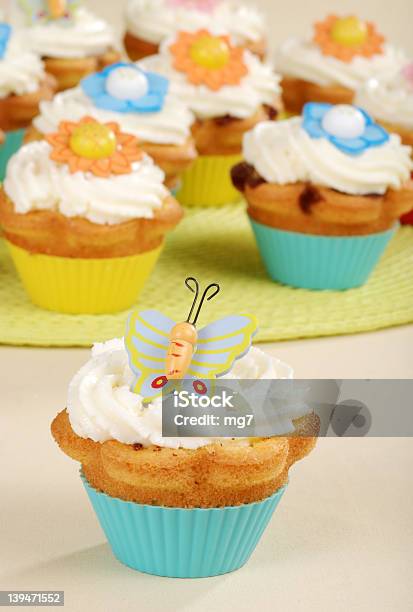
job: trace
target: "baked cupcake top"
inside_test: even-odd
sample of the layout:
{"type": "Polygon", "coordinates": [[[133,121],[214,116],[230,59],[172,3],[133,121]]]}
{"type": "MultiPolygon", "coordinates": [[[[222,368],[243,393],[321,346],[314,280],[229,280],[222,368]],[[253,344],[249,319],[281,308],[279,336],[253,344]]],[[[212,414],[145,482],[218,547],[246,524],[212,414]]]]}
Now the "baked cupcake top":
{"type": "Polygon", "coordinates": [[[391,124],[409,129],[413,129],[413,62],[406,66],[389,80],[381,80],[374,78],[366,82],[356,93],[355,102],[367,110],[374,117],[378,120],[391,124]]]}
{"type": "Polygon", "coordinates": [[[44,134],[55,131],[62,120],[79,121],[86,113],[101,122],[117,121],[125,131],[145,142],[180,145],[186,142],[191,133],[190,128],[195,118],[185,105],[169,93],[169,83],[166,78],[155,73],[145,72],[132,63],[119,63],[107,67],[101,72],[85,77],[80,86],[55,95],[54,100],[40,103],[40,115],[33,122],[36,128],[44,134]]]}
{"type": "Polygon", "coordinates": [[[195,32],[178,32],[174,37],[163,42],[159,54],[141,60],[138,65],[166,76],[170,80],[172,94],[186,103],[198,118],[206,119],[228,115],[242,119],[252,116],[263,104],[274,105],[275,98],[280,94],[279,78],[269,65],[261,63],[255,56],[240,47],[235,46],[228,36],[202,29],[195,32]]]}
{"type": "Polygon", "coordinates": [[[101,55],[114,45],[115,37],[111,27],[104,21],[85,8],[77,5],[77,3],[68,1],[65,14],[53,16],[46,10],[37,11],[33,8],[27,12],[30,25],[25,31],[25,35],[33,51],[44,57],[59,58],[82,58],[101,55]]]}
{"type": "Polygon", "coordinates": [[[286,76],[301,79],[322,86],[339,85],[354,90],[371,77],[381,77],[386,78],[399,70],[406,60],[402,51],[386,43],[383,37],[371,22],[363,22],[354,16],[342,17],[331,15],[323,21],[315,24],[313,33],[304,38],[289,38],[278,50],[276,56],[276,66],[280,73],[286,76]]]}
{"type": "Polygon", "coordinates": [[[38,88],[40,83],[45,77],[45,73],[42,61],[36,54],[29,50],[23,34],[14,32],[8,24],[0,23],[0,98],[4,98],[12,94],[21,95],[35,92],[38,88]]]}
{"type": "Polygon", "coordinates": [[[48,135],[45,141],[31,143],[24,146],[10,159],[3,188],[14,206],[15,212],[22,214],[37,210],[57,211],[67,217],[81,217],[97,224],[116,224],[136,218],[153,218],[156,210],[160,209],[169,192],[163,184],[165,174],[137,147],[137,140],[133,135],[122,132],[116,123],[98,123],[92,118],[86,117],[78,122],[61,122],[58,132],[48,135]]]}
{"type": "Polygon", "coordinates": [[[383,128],[376,124],[366,112],[356,106],[309,103],[304,108],[302,116],[279,122],[262,122],[244,136],[243,154],[246,162],[251,165],[259,176],[259,180],[282,185],[300,182],[310,182],[314,184],[331,188],[344,193],[353,195],[384,194],[388,188],[399,189],[409,179],[413,166],[410,158],[411,148],[402,144],[399,135],[388,134],[383,128]]]}
{"type": "Polygon", "coordinates": [[[129,0],[126,11],[126,18],[127,30],[135,36],[152,43],[159,44],[166,38],[174,34],[178,24],[181,29],[190,31],[213,26],[221,27],[232,35],[236,43],[242,45],[249,41],[258,42],[266,37],[265,21],[263,15],[253,7],[233,0],[228,1],[214,0],[129,0]]]}
{"type": "MultiPolygon", "coordinates": [[[[67,408],[71,425],[74,431],[78,436],[99,442],[114,439],[126,444],[141,444],[146,447],[152,445],[174,448],[198,448],[212,443],[217,438],[162,438],[162,404],[159,398],[144,406],[142,396],[131,391],[134,377],[128,361],[128,356],[123,339],[115,339],[102,344],[97,344],[93,347],[91,359],[83,366],[70,383],[68,395],[67,408]]],[[[226,378],[259,379],[292,378],[292,370],[289,366],[270,356],[253,346],[245,356],[236,361],[226,378]]],[[[285,434],[295,430],[290,420],[302,417],[310,411],[306,405],[297,403],[289,405],[285,415],[285,420],[280,426],[279,434],[285,434]]],[[[238,438],[234,443],[248,444],[246,439],[238,438]]],[[[229,442],[228,438],[219,440],[229,442]]]]}

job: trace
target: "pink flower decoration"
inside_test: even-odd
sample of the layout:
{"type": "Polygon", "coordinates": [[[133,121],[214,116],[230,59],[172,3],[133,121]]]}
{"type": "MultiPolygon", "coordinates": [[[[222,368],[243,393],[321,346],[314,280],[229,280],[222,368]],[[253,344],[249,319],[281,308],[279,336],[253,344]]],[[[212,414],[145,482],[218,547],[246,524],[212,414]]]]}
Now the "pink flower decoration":
{"type": "Polygon", "coordinates": [[[185,8],[193,10],[196,10],[207,13],[212,13],[215,8],[221,0],[167,0],[168,5],[174,8],[185,8]]]}
{"type": "Polygon", "coordinates": [[[408,64],[401,70],[403,76],[407,82],[410,88],[413,88],[413,62],[412,62],[408,64]]]}

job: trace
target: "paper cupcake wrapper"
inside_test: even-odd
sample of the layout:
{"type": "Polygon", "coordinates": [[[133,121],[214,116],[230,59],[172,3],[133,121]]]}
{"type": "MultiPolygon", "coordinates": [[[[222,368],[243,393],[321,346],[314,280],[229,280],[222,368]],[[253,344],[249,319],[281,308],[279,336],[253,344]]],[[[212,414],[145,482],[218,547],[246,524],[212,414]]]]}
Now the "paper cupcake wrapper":
{"type": "Polygon", "coordinates": [[[184,578],[196,578],[214,576],[234,571],[245,564],[254,550],[285,490],[284,486],[270,497],[260,502],[240,506],[206,509],[188,509],[143,505],[114,498],[92,488],[81,473],[84,486],[104,532],[116,558],[127,566],[145,573],[161,576],[184,578]]]}
{"type": "Polygon", "coordinates": [[[240,201],[240,194],[234,187],[231,180],[230,172],[232,167],[241,161],[241,155],[229,155],[225,156],[199,156],[187,171],[183,172],[181,189],[178,191],[177,198],[181,204],[189,207],[194,206],[206,207],[219,206],[240,201]]]}
{"type": "Polygon", "coordinates": [[[341,236],[335,237],[311,235],[281,230],[260,224],[250,219],[261,255],[269,276],[274,280],[290,286],[309,289],[325,289],[340,290],[358,287],[366,282],[396,230],[397,226],[385,232],[360,236],[341,236]]]}
{"type": "Polygon", "coordinates": [[[151,272],[160,254],[162,247],[138,255],[114,258],[90,259],[65,258],[42,254],[33,254],[9,242],[8,246],[17,271],[32,302],[42,308],[63,313],[78,314],[98,314],[118,312],[129,308],[136,300],[147,278],[151,272]]]}
{"type": "Polygon", "coordinates": [[[25,130],[21,128],[21,130],[6,132],[5,136],[5,141],[0,147],[0,181],[4,180],[6,173],[7,164],[11,156],[22,146],[25,130]]]}

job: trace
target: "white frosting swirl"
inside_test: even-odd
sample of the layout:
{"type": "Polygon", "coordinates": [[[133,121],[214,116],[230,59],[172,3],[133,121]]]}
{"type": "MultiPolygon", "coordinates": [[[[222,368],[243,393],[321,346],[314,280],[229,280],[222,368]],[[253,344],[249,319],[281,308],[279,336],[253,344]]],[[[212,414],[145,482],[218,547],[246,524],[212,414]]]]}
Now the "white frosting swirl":
{"type": "Polygon", "coordinates": [[[168,47],[174,42],[169,40],[162,43],[159,54],[151,56],[136,63],[145,69],[160,73],[170,80],[170,92],[179,99],[186,103],[198,118],[205,119],[222,116],[229,114],[233,117],[244,119],[253,115],[262,104],[274,105],[275,98],[280,94],[279,79],[270,65],[261,63],[255,56],[248,51],[244,51],[244,59],[248,72],[241,80],[239,85],[225,85],[215,92],[204,85],[194,85],[189,82],[185,73],[176,70],[173,66],[173,59],[168,47]]]}
{"type": "Polygon", "coordinates": [[[278,50],[275,61],[276,67],[281,74],[305,80],[321,86],[340,85],[354,90],[371,77],[388,78],[400,69],[406,62],[406,58],[402,51],[389,45],[384,45],[383,53],[369,57],[356,56],[351,62],[344,62],[332,56],[324,55],[316,44],[309,39],[302,40],[295,38],[290,38],[278,50]]]}
{"type": "Polygon", "coordinates": [[[409,129],[413,129],[413,88],[400,72],[392,79],[387,82],[382,80],[375,79],[371,79],[367,82],[356,92],[355,103],[369,112],[375,119],[404,127],[409,129]]]}
{"type": "Polygon", "coordinates": [[[22,34],[12,34],[9,40],[4,57],[0,61],[0,98],[4,98],[11,94],[21,95],[35,92],[39,87],[39,83],[45,76],[43,64],[39,57],[34,53],[29,50],[22,34]]]}
{"type": "Polygon", "coordinates": [[[413,166],[410,156],[411,148],[402,145],[399,136],[392,134],[387,142],[380,146],[371,147],[359,155],[348,155],[342,152],[325,138],[312,139],[301,126],[301,118],[297,117],[283,122],[262,122],[244,136],[243,150],[246,161],[255,167],[258,173],[269,183],[284,184],[309,181],[313,183],[335,189],[341,192],[354,195],[383,194],[389,187],[398,189],[409,179],[413,166]]]}
{"type": "Polygon", "coordinates": [[[114,45],[114,35],[110,26],[85,8],[80,7],[74,12],[72,20],[68,24],[54,23],[35,23],[24,32],[33,51],[44,57],[61,58],[80,58],[101,55],[114,45]]]}
{"type": "MultiPolygon", "coordinates": [[[[129,367],[128,358],[123,339],[115,339],[93,347],[91,359],[80,369],[71,382],[69,388],[67,406],[71,426],[77,435],[99,442],[115,439],[126,444],[140,443],[144,446],[155,445],[173,448],[197,448],[209,444],[215,440],[227,440],[223,438],[162,438],[162,407],[161,400],[157,399],[147,406],[143,406],[142,397],[134,393],[130,389],[133,382],[133,374],[129,367]]],[[[251,348],[247,354],[235,363],[227,378],[248,378],[261,379],[292,378],[292,368],[256,348],[251,348]]],[[[309,412],[307,406],[302,403],[295,401],[283,406],[281,434],[292,432],[291,420],[300,417],[309,412]]]]}
{"type": "Polygon", "coordinates": [[[219,3],[211,12],[207,12],[183,7],[173,7],[164,0],[129,0],[126,10],[126,22],[128,31],[137,37],[155,44],[159,44],[166,38],[174,34],[178,27],[183,30],[193,30],[215,26],[221,27],[231,34],[239,45],[250,41],[257,42],[266,36],[265,20],[262,14],[252,6],[243,5],[234,0],[219,3]]]}
{"type": "Polygon", "coordinates": [[[161,207],[164,200],[169,192],[163,184],[164,174],[162,170],[155,166],[151,158],[145,155],[141,161],[133,163],[131,173],[123,175],[112,175],[108,178],[101,178],[88,173],[78,172],[71,174],[66,164],[58,164],[50,159],[50,145],[45,141],[29,143],[23,147],[10,159],[7,169],[4,187],[6,193],[13,203],[16,212],[22,214],[35,210],[55,210],[68,217],[81,216],[96,224],[115,224],[135,218],[153,218],[155,210],[161,207]]]}
{"type": "Polygon", "coordinates": [[[183,145],[191,135],[190,127],[194,120],[193,115],[184,104],[170,95],[166,97],[164,106],[160,112],[146,113],[121,113],[98,108],[94,105],[93,100],[83,93],[82,88],[78,87],[60,93],[54,97],[52,101],[45,101],[40,104],[40,114],[33,122],[35,127],[44,134],[56,131],[61,120],[77,121],[86,115],[91,116],[101,122],[115,121],[120,125],[123,131],[134,135],[142,141],[159,144],[183,145]]]}

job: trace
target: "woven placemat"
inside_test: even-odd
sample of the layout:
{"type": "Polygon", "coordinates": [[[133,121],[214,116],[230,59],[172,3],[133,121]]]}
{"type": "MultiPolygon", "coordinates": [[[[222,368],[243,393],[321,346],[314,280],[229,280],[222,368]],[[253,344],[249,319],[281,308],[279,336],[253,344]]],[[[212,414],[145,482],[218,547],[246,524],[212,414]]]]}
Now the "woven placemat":
{"type": "MultiPolygon", "coordinates": [[[[202,284],[218,280],[222,289],[221,294],[205,306],[200,319],[201,326],[220,316],[234,312],[250,312],[258,317],[260,330],[257,341],[269,341],[360,332],[413,322],[413,228],[407,227],[400,229],[394,238],[368,284],[362,288],[341,292],[319,292],[288,288],[272,282],[266,276],[242,204],[218,209],[195,209],[187,211],[185,219],[169,238],[159,263],[139,299],[138,308],[156,308],[178,320],[186,319],[191,297],[183,282],[187,275],[196,276],[202,284]]],[[[15,273],[5,245],[0,244],[0,342],[19,345],[87,346],[92,343],[123,335],[127,313],[94,316],[62,315],[41,310],[29,302],[15,273]]]]}

